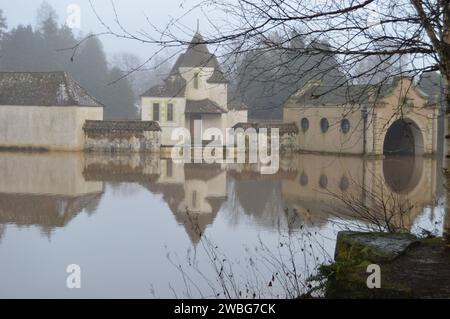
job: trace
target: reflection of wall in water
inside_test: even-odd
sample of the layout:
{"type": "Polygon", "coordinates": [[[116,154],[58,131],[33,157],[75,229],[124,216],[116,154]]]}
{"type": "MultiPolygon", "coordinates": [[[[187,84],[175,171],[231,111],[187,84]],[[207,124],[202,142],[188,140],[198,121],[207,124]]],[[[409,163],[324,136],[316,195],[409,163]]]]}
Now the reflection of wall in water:
{"type": "Polygon", "coordinates": [[[412,158],[403,157],[397,158],[387,158],[383,160],[367,160],[356,157],[345,157],[310,155],[302,155],[292,158],[292,163],[283,164],[297,167],[297,175],[295,180],[283,180],[282,191],[284,200],[291,208],[295,208],[301,215],[305,215],[312,220],[317,219],[325,220],[334,215],[344,215],[348,217],[354,216],[338,198],[334,198],[330,193],[339,196],[343,194],[349,195],[357,201],[365,202],[367,206],[371,206],[368,193],[387,196],[392,194],[402,201],[408,200],[413,206],[408,222],[409,226],[422,212],[425,206],[435,206],[437,199],[437,172],[435,160],[420,157],[412,158]]]}
{"type": "Polygon", "coordinates": [[[64,195],[71,196],[81,195],[89,193],[101,192],[103,189],[103,182],[87,181],[83,178],[84,160],[83,153],[0,153],[0,193],[42,194],[64,195]]]}
{"type": "Polygon", "coordinates": [[[161,173],[161,171],[159,155],[144,153],[117,153],[113,154],[100,152],[102,153],[85,153],[85,166],[83,172],[85,179],[89,181],[116,182],[148,182],[157,180],[161,173]]]}
{"type": "Polygon", "coordinates": [[[31,225],[37,225],[42,227],[44,232],[48,234],[55,227],[63,227],[80,212],[85,209],[89,212],[93,212],[103,192],[103,182],[86,181],[83,176],[84,159],[82,154],[42,153],[0,153],[0,224],[31,225]]]}

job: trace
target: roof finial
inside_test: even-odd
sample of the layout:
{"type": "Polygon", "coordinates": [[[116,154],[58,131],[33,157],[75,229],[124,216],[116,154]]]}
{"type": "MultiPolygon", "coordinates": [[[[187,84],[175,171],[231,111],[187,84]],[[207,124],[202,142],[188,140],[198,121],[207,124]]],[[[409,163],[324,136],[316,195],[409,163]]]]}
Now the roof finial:
{"type": "Polygon", "coordinates": [[[197,19],[197,34],[199,31],[199,19],[197,19]]]}

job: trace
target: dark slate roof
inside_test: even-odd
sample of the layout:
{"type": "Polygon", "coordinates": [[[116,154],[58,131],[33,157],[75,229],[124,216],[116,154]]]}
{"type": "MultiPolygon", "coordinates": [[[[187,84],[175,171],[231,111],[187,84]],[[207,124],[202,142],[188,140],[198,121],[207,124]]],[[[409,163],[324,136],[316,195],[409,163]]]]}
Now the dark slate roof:
{"type": "Polygon", "coordinates": [[[155,121],[126,120],[113,120],[109,121],[87,120],[83,127],[83,131],[91,133],[103,133],[126,132],[132,132],[155,131],[161,131],[159,124],[155,121]]]}
{"type": "Polygon", "coordinates": [[[195,67],[206,67],[215,68],[211,76],[207,81],[209,83],[228,83],[228,81],[221,70],[217,59],[214,54],[210,53],[201,34],[197,32],[191,41],[185,53],[180,54],[176,61],[163,85],[158,85],[151,88],[140,96],[153,97],[181,97],[185,95],[186,81],[180,74],[179,68],[184,67],[188,68],[195,67]]]}
{"type": "Polygon", "coordinates": [[[223,73],[220,69],[218,65],[214,70],[213,73],[209,79],[207,79],[207,82],[210,83],[228,83],[228,81],[225,77],[223,73]]]}
{"type": "Polygon", "coordinates": [[[180,58],[178,62],[178,67],[205,67],[218,68],[219,66],[217,59],[214,54],[210,53],[201,34],[198,31],[194,36],[189,45],[187,50],[180,58]]]}
{"type": "Polygon", "coordinates": [[[292,122],[293,123],[259,123],[255,122],[253,123],[249,122],[245,123],[239,122],[233,126],[234,129],[241,128],[245,130],[249,128],[253,128],[258,132],[260,128],[265,128],[269,131],[273,128],[277,128],[279,129],[279,133],[280,135],[289,134],[298,134],[299,130],[296,124],[292,122]]]}
{"type": "Polygon", "coordinates": [[[204,99],[202,100],[187,100],[186,103],[185,113],[202,113],[217,114],[226,113],[227,111],[222,108],[215,102],[209,99],[204,99]]]}
{"type": "Polygon", "coordinates": [[[91,96],[74,80],[64,72],[0,72],[0,105],[46,106],[81,106],[104,107],[101,103],[91,96]]]}
{"type": "Polygon", "coordinates": [[[248,106],[244,103],[240,101],[235,101],[233,100],[228,102],[228,109],[230,110],[234,110],[238,111],[243,110],[248,110],[248,106]]]}
{"type": "Polygon", "coordinates": [[[437,72],[424,72],[421,76],[418,85],[421,90],[429,96],[428,103],[430,105],[440,105],[442,108],[445,104],[445,99],[444,80],[442,76],[437,72]]]}
{"type": "Polygon", "coordinates": [[[214,71],[212,75],[206,82],[213,83],[228,83],[228,82],[220,68],[220,66],[216,56],[209,51],[201,34],[198,31],[194,36],[190,43],[186,52],[179,56],[170,73],[172,75],[179,74],[179,67],[184,67],[188,68],[195,67],[207,67],[214,68],[214,71]]]}
{"type": "Polygon", "coordinates": [[[176,75],[170,75],[165,81],[164,85],[158,85],[153,87],[148,90],[140,96],[153,97],[183,97],[185,93],[186,85],[186,81],[180,75],[174,74],[176,75]]]}
{"type": "Polygon", "coordinates": [[[359,104],[364,104],[368,102],[369,90],[368,85],[355,85],[338,87],[317,85],[312,85],[306,89],[296,98],[296,102],[302,104],[306,104],[314,106],[328,105],[359,104]]]}
{"type": "MultiPolygon", "coordinates": [[[[375,84],[346,85],[338,86],[321,85],[319,81],[311,81],[311,83],[306,83],[304,88],[291,96],[298,105],[321,106],[335,105],[354,104],[368,105],[370,101],[374,101],[372,103],[379,101],[395,89],[401,77],[394,77],[391,83],[375,84]]],[[[420,90],[420,93],[426,97],[426,94],[420,90]]]]}

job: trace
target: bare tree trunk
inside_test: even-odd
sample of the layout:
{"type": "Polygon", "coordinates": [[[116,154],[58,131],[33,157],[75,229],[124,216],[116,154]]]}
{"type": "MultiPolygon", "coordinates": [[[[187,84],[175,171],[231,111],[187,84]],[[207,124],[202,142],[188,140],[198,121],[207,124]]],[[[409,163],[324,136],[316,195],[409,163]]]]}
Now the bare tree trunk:
{"type": "Polygon", "coordinates": [[[450,63],[450,4],[447,5],[444,11],[444,18],[443,23],[444,25],[442,35],[443,39],[442,43],[443,47],[442,54],[443,56],[442,67],[440,68],[444,69],[443,76],[445,80],[445,110],[444,114],[445,118],[444,131],[444,157],[443,164],[445,172],[445,180],[447,193],[446,194],[446,207],[444,223],[444,234],[448,239],[450,236],[450,175],[448,171],[449,166],[448,163],[450,156],[450,140],[449,136],[450,130],[450,63]]]}

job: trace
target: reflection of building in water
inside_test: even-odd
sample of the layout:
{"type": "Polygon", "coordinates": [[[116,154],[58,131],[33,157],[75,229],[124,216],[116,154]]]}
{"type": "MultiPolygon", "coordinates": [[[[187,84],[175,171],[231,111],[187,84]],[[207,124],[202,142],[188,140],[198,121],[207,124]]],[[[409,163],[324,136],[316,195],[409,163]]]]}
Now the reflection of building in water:
{"type": "Polygon", "coordinates": [[[228,205],[230,209],[231,221],[236,224],[239,222],[240,212],[242,212],[247,216],[251,217],[252,221],[258,225],[269,228],[275,228],[286,224],[284,205],[281,194],[281,180],[286,179],[295,178],[296,172],[280,169],[276,174],[266,175],[261,175],[258,165],[254,164],[233,164],[229,165],[228,176],[230,177],[228,185],[229,200],[228,205]]]}
{"type": "Polygon", "coordinates": [[[377,204],[377,200],[383,197],[386,202],[399,204],[407,202],[411,204],[410,210],[404,221],[406,227],[410,227],[425,207],[435,207],[440,190],[436,164],[436,160],[419,157],[410,157],[388,158],[381,160],[368,160],[360,158],[312,155],[303,155],[291,159],[295,162],[290,165],[297,167],[297,175],[295,180],[282,180],[282,196],[287,205],[311,221],[328,218],[336,215],[347,218],[357,218],[357,213],[350,210],[349,206],[344,204],[341,198],[351,199],[355,204],[355,206],[363,204],[372,207],[377,204]]]}
{"type": "Polygon", "coordinates": [[[102,153],[85,153],[85,167],[83,171],[83,175],[87,181],[117,182],[127,182],[146,183],[157,180],[160,174],[160,160],[159,155],[147,153],[117,153],[113,154],[100,152],[102,153]]]}
{"type": "Polygon", "coordinates": [[[173,213],[178,223],[184,226],[189,237],[194,244],[198,243],[207,226],[212,223],[226,198],[226,171],[222,169],[220,165],[210,164],[175,164],[169,159],[160,159],[161,173],[158,180],[154,183],[143,184],[153,193],[161,193],[165,202],[166,202],[173,213]]]}
{"type": "Polygon", "coordinates": [[[21,226],[37,225],[43,228],[44,232],[49,234],[52,228],[64,226],[80,212],[84,209],[88,212],[93,212],[103,192],[103,182],[86,182],[83,176],[83,158],[82,154],[43,153],[39,154],[21,153],[0,153],[0,224],[15,224],[21,226]]]}

